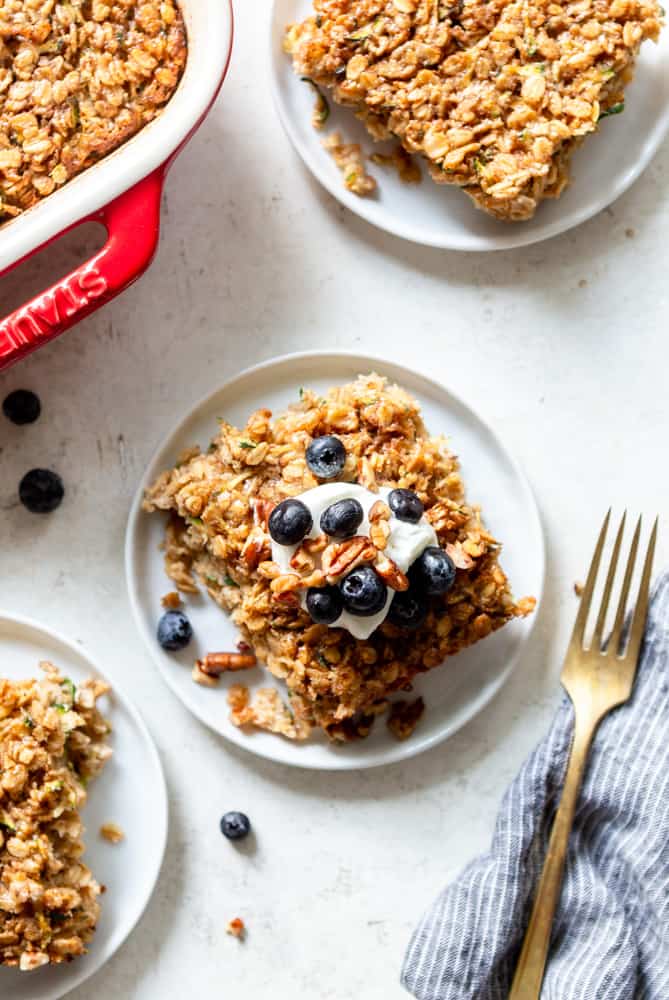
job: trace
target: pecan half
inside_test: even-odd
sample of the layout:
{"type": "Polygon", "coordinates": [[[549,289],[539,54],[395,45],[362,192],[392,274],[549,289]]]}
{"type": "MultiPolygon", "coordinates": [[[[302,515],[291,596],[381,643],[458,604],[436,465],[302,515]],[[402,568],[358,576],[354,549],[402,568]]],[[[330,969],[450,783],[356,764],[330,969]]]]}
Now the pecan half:
{"type": "Polygon", "coordinates": [[[409,582],[408,578],[399,568],[394,561],[387,557],[382,555],[377,559],[374,567],[377,573],[392,590],[399,591],[406,591],[409,587],[409,582]]]}
{"type": "Polygon", "coordinates": [[[329,584],[333,584],[342,575],[364,562],[373,562],[379,552],[366,536],[355,536],[340,543],[332,543],[324,550],[322,558],[322,568],[329,584]]]}
{"type": "Polygon", "coordinates": [[[203,659],[196,661],[196,666],[201,671],[211,677],[219,677],[223,672],[235,671],[253,668],[257,663],[256,657],[253,653],[243,652],[218,652],[206,654],[203,659]]]}

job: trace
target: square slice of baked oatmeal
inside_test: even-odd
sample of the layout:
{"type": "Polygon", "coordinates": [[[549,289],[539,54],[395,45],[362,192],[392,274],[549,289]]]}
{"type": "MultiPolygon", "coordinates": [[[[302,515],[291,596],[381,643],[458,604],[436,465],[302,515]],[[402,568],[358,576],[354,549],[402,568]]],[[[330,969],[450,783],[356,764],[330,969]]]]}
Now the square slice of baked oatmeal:
{"type": "Polygon", "coordinates": [[[81,858],[84,850],[80,809],[86,801],[86,783],[99,774],[112,752],[107,743],[110,727],[95,704],[108,687],[94,678],[77,687],[51,664],[43,663],[44,678],[18,681],[0,679],[0,964],[30,971],[47,964],[60,964],[84,954],[98,924],[100,887],[81,858]]]}
{"type": "Polygon", "coordinates": [[[656,0],[422,0],[313,0],[313,16],[289,27],[284,42],[297,74],[330,92],[337,102],[354,110],[375,139],[398,138],[407,152],[424,156],[434,181],[459,186],[484,210],[504,221],[530,219],[542,199],[559,196],[568,181],[570,156],[584,137],[597,130],[599,119],[624,109],[624,88],[631,78],[640,44],[647,39],[657,40],[664,12],[656,0]]]}
{"type": "Polygon", "coordinates": [[[428,435],[415,400],[405,391],[373,373],[329,391],[325,399],[303,390],[300,401],[275,418],[265,409],[254,412],[241,430],[223,421],[206,454],[195,449],[183,455],[174,468],[162,473],[145,495],[145,511],[168,511],[165,546],[165,570],[181,591],[193,592],[202,587],[230,615],[261,662],[288,686],[294,738],[302,738],[314,724],[338,740],[367,734],[374,716],[386,710],[390,693],[407,689],[414,677],[534,608],[532,597],[515,602],[499,560],[500,546],[485,527],[479,509],[467,502],[457,460],[441,438],[428,435]],[[304,544],[291,548],[288,568],[279,564],[272,515],[287,498],[308,497],[322,482],[310,468],[306,451],[313,440],[333,436],[344,446],[333,496],[352,494],[372,498],[367,521],[341,541],[329,539],[316,524],[304,544]],[[411,537],[412,509],[393,522],[389,489],[409,490],[409,508],[417,504],[421,531],[451,573],[447,591],[424,599],[423,616],[404,628],[391,613],[396,599],[412,591],[412,569],[395,565],[392,526],[411,537]],[[371,566],[387,587],[387,600],[376,619],[350,619],[347,627],[314,621],[305,601],[306,587],[332,593],[351,570],[371,566]]]}

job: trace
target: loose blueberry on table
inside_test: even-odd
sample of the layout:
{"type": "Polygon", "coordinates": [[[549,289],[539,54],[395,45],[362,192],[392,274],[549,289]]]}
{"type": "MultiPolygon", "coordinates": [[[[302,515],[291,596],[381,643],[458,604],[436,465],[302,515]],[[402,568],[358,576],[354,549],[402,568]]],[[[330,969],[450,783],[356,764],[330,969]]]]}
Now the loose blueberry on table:
{"type": "Polygon", "coordinates": [[[354,536],[364,517],[364,512],[362,506],[358,500],[350,498],[340,500],[328,506],[321,516],[320,523],[321,530],[326,534],[337,540],[344,540],[354,536]]]}
{"type": "Polygon", "coordinates": [[[438,596],[447,592],[453,585],[456,573],[455,565],[446,552],[437,546],[428,546],[421,554],[410,569],[409,574],[410,580],[424,591],[427,595],[438,596]]]}
{"type": "Polygon", "coordinates": [[[311,530],[313,523],[312,515],[306,505],[298,499],[286,499],[278,504],[271,513],[268,524],[270,534],[272,539],[279,544],[286,545],[295,545],[302,541],[311,530]]]}
{"type": "Polygon", "coordinates": [[[26,425],[34,422],[39,418],[41,411],[41,404],[37,395],[29,390],[18,389],[10,393],[4,400],[2,407],[4,415],[12,422],[17,425],[26,425]]]}
{"type": "Polygon", "coordinates": [[[387,587],[370,565],[362,565],[353,570],[340,582],[339,587],[343,598],[344,608],[351,613],[364,617],[374,615],[382,610],[387,598],[387,587]]]}
{"type": "Polygon", "coordinates": [[[332,624],[338,619],[344,609],[344,601],[340,590],[333,586],[318,588],[309,588],[306,597],[306,603],[307,609],[313,621],[319,624],[332,624]]]}
{"type": "Polygon", "coordinates": [[[346,457],[345,447],[339,438],[331,435],[327,435],[313,440],[306,449],[306,462],[311,472],[318,478],[326,480],[336,479],[340,475],[344,468],[346,457]]]}
{"type": "Polygon", "coordinates": [[[19,485],[19,498],[21,502],[30,512],[42,514],[53,512],[62,502],[65,490],[61,478],[55,473],[50,470],[35,468],[25,474],[19,485]]]}
{"type": "Polygon", "coordinates": [[[400,520],[412,523],[418,523],[423,515],[424,509],[422,502],[415,492],[407,489],[402,489],[398,488],[391,491],[388,496],[388,505],[395,516],[400,520]]]}
{"type": "Polygon", "coordinates": [[[250,833],[251,827],[250,821],[246,815],[237,811],[230,811],[223,816],[220,822],[220,827],[221,831],[226,838],[232,840],[240,840],[246,837],[250,833]]]}
{"type": "Polygon", "coordinates": [[[192,639],[193,631],[190,621],[182,611],[176,610],[167,610],[158,623],[157,634],[158,641],[162,648],[169,651],[175,651],[185,648],[192,639]]]}

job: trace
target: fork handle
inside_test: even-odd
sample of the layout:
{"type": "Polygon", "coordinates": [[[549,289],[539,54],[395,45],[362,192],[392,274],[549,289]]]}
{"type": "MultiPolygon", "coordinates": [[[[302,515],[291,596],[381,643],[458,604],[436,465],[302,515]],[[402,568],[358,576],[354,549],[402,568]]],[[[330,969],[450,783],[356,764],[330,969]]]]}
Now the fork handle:
{"type": "Polygon", "coordinates": [[[576,712],[574,734],[563,790],[550,837],[547,853],[508,1000],[539,1000],[549,947],[554,916],[560,896],[569,838],[586,764],[588,752],[597,724],[596,720],[584,718],[576,712]]]}

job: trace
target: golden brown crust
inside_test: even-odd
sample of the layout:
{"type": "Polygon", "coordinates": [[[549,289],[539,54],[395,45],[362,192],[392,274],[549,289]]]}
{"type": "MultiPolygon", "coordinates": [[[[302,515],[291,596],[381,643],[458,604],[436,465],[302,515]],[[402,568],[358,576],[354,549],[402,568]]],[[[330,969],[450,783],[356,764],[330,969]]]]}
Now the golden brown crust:
{"type": "Polygon", "coordinates": [[[498,563],[499,546],[483,525],[478,509],[467,505],[457,462],[442,439],[428,436],[415,401],[403,390],[372,374],[330,391],[324,400],[305,390],[301,401],[273,421],[253,415],[242,431],[224,422],[206,454],[199,454],[161,476],[145,495],[145,511],[169,511],[166,545],[166,570],[180,588],[193,589],[198,581],[231,616],[258,657],[276,677],[286,679],[296,719],[322,726],[334,739],[361,735],[370,728],[368,720],[390,693],[405,688],[415,676],[532,608],[513,601],[505,575],[498,563]],[[314,624],[295,598],[295,589],[301,585],[300,572],[310,573],[309,564],[281,577],[274,562],[262,562],[253,570],[242,556],[249,535],[259,527],[254,520],[254,504],[259,500],[271,505],[319,484],[306,465],[305,449],[313,437],[333,433],[342,439],[347,455],[343,478],[373,488],[387,484],[417,491],[442,545],[456,546],[461,560],[453,589],[433,607],[424,626],[408,635],[387,621],[365,641],[356,640],[345,630],[314,624]]]}
{"type": "Polygon", "coordinates": [[[407,152],[424,155],[434,181],[461,186],[479,207],[505,221],[530,218],[542,198],[558,196],[567,184],[570,155],[584,136],[596,130],[601,113],[621,104],[640,44],[646,39],[657,39],[662,23],[662,10],[656,0],[465,0],[313,0],[314,16],[288,28],[285,45],[297,73],[330,90],[336,101],[353,109],[376,139],[398,138],[407,152]]]}
{"type": "Polygon", "coordinates": [[[80,4],[50,0],[0,0],[0,222],[22,212],[125,142],[158,114],[177,86],[185,65],[187,46],[183,18],[174,0],[153,0],[139,4],[125,1],[85,0],[80,4]]]}

